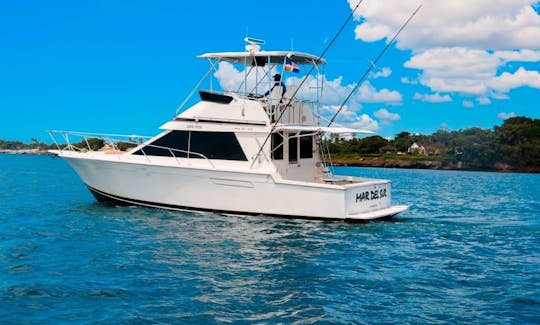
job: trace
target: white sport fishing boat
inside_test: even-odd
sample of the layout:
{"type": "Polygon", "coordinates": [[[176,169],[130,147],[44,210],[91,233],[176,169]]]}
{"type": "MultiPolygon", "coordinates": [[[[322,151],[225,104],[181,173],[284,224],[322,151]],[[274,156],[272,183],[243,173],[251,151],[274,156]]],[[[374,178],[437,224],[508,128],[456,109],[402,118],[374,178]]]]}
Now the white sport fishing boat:
{"type": "Polygon", "coordinates": [[[207,53],[198,57],[209,60],[210,68],[183,104],[199,89],[200,101],[187,109],[179,108],[182,112],[161,126],[163,132],[153,137],[107,135],[65,131],[48,131],[59,149],[50,151],[66,160],[80,177],[99,202],[108,201],[123,205],[135,205],[176,210],[204,211],[240,215],[264,215],[284,217],[357,221],[389,218],[407,209],[404,205],[391,206],[391,181],[385,180],[333,175],[325,146],[327,133],[372,133],[368,131],[318,125],[324,60],[314,55],[292,51],[261,51],[262,40],[246,39],[248,43],[244,52],[207,53]],[[224,62],[243,70],[244,80],[236,91],[214,91],[213,73],[224,62]],[[286,85],[274,81],[276,73],[289,77],[286,85]],[[300,78],[301,72],[309,79],[310,87],[300,78]],[[211,85],[205,90],[200,90],[203,81],[211,85]],[[298,94],[308,94],[306,99],[298,99],[298,94]],[[95,143],[103,144],[102,148],[95,148],[95,143]],[[318,86],[313,91],[314,81],[318,86]]]}

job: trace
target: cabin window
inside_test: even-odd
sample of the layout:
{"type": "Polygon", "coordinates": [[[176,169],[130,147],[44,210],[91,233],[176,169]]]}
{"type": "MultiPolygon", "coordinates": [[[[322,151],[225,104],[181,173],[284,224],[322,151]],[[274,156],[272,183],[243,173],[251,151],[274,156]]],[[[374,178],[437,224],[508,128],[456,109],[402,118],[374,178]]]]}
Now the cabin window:
{"type": "Polygon", "coordinates": [[[189,138],[189,132],[185,131],[172,131],[161,137],[157,139],[150,144],[152,145],[147,145],[132,154],[140,155],[161,156],[172,157],[171,150],[175,157],[180,157],[184,158],[187,157],[188,146],[189,138]],[[172,150],[166,149],[168,148],[172,150]]]}
{"type": "Polygon", "coordinates": [[[271,141],[272,155],[272,159],[277,160],[282,160],[283,158],[283,137],[281,133],[273,133],[272,136],[271,141]]]}
{"type": "MultiPolygon", "coordinates": [[[[313,158],[313,135],[304,135],[299,138],[300,140],[300,158],[302,159],[313,158]]],[[[302,133],[305,134],[307,133],[302,133]]]]}
{"type": "Polygon", "coordinates": [[[204,155],[207,159],[235,160],[248,161],[234,133],[232,132],[211,132],[189,131],[172,131],[132,154],[144,155],[172,157],[171,152],[172,151],[176,157],[187,158],[185,157],[203,159],[199,154],[204,155]],[[162,147],[166,148],[158,148],[154,146],[162,147]],[[188,150],[190,153],[188,157],[188,150]]]}
{"type": "Polygon", "coordinates": [[[289,151],[289,164],[293,164],[298,162],[298,137],[296,137],[294,133],[289,135],[293,137],[290,137],[288,141],[289,151]]]}
{"type": "MultiPolygon", "coordinates": [[[[210,159],[235,160],[248,161],[234,133],[232,132],[192,132],[191,133],[190,152],[196,152],[210,159]]],[[[190,158],[203,158],[197,155],[190,155],[190,158]]]]}

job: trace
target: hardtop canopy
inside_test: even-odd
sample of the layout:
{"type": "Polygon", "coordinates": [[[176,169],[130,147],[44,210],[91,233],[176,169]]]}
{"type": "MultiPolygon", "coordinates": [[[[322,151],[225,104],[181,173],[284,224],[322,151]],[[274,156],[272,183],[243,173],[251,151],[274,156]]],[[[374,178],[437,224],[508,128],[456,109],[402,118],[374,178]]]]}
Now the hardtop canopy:
{"type": "Polygon", "coordinates": [[[349,133],[354,134],[358,133],[365,134],[374,134],[374,132],[369,130],[355,129],[337,126],[333,127],[330,126],[326,127],[314,125],[289,124],[280,124],[275,127],[273,131],[277,132],[285,130],[290,131],[318,132],[324,133],[339,134],[345,134],[349,133]]]}
{"type": "Polygon", "coordinates": [[[283,64],[287,58],[297,64],[304,65],[309,65],[326,64],[326,60],[314,55],[300,52],[288,51],[260,51],[255,53],[247,52],[229,52],[207,53],[197,56],[200,58],[204,58],[246,65],[252,65],[263,66],[268,63],[273,64],[283,64]]]}

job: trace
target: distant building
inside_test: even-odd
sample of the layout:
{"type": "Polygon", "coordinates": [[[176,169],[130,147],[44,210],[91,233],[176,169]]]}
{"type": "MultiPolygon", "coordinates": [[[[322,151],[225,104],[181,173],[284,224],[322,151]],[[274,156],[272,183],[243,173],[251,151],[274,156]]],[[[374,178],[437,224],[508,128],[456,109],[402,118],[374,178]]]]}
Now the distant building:
{"type": "Polygon", "coordinates": [[[427,155],[427,152],[425,147],[421,145],[419,145],[415,142],[407,149],[408,153],[418,155],[427,155]]]}

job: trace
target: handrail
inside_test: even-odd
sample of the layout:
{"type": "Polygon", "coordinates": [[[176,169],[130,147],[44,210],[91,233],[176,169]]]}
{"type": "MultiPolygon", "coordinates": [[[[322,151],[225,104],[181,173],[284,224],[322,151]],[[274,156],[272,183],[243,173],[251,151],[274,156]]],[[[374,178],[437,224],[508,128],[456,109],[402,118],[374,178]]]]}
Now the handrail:
{"type": "Polygon", "coordinates": [[[92,149],[90,144],[88,141],[89,138],[96,138],[102,140],[107,144],[112,145],[114,149],[118,149],[117,144],[119,142],[123,142],[136,145],[140,145],[145,141],[153,138],[149,136],[133,135],[110,134],[102,133],[95,133],[74,131],[56,130],[47,130],[50,136],[56,146],[60,151],[64,150],[73,151],[80,151],[84,149],[91,151],[97,151],[92,149]],[[74,137],[78,137],[82,138],[82,141],[86,144],[86,148],[80,148],[74,145],[70,140],[70,136],[74,137]],[[57,142],[57,138],[53,135],[58,134],[64,139],[66,146],[62,148],[60,144],[57,142]],[[137,141],[131,140],[134,138],[139,140],[137,141]]]}
{"type": "Polygon", "coordinates": [[[122,134],[113,134],[101,133],[83,132],[77,131],[57,130],[48,130],[47,132],[50,134],[58,133],[65,134],[69,134],[81,136],[86,136],[107,137],[120,137],[145,138],[149,139],[153,137],[149,136],[135,135],[132,134],[130,135],[122,134]]]}
{"type": "Polygon", "coordinates": [[[137,145],[130,149],[134,150],[140,147],[140,150],[148,161],[151,162],[149,156],[145,153],[144,148],[148,147],[152,147],[160,149],[167,150],[180,167],[181,164],[174,152],[185,154],[187,159],[191,155],[197,156],[205,160],[215,169],[216,167],[214,163],[207,157],[201,153],[151,144],[145,144],[143,143],[153,138],[151,136],[129,135],[112,134],[94,133],[73,131],[53,130],[47,131],[59,151],[80,151],[84,150],[93,151],[99,151],[97,150],[93,150],[88,140],[90,138],[97,138],[104,141],[105,144],[112,145],[114,150],[119,151],[118,147],[118,143],[121,142],[137,145]],[[80,148],[74,145],[70,140],[70,136],[81,137],[86,145],[86,148],[80,148]],[[58,134],[63,137],[66,143],[66,147],[62,147],[57,141],[54,134],[58,134]],[[138,137],[139,141],[131,140],[138,137]],[[141,148],[140,146],[144,144],[141,148]]]}
{"type": "MultiPolygon", "coordinates": [[[[189,155],[196,155],[208,161],[212,166],[212,167],[216,168],[209,158],[202,154],[197,152],[192,151],[188,151],[180,149],[173,148],[155,145],[149,144],[147,144],[143,147],[152,147],[160,149],[168,150],[178,163],[180,166],[180,164],[177,159],[178,157],[174,155],[173,151],[183,153],[185,153],[188,157],[185,158],[189,158],[189,155]]],[[[143,152],[143,155],[147,156],[143,149],[145,148],[141,148],[141,152],[143,152]]]]}

